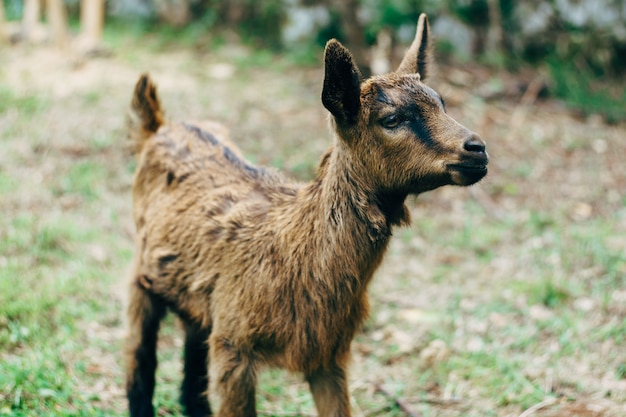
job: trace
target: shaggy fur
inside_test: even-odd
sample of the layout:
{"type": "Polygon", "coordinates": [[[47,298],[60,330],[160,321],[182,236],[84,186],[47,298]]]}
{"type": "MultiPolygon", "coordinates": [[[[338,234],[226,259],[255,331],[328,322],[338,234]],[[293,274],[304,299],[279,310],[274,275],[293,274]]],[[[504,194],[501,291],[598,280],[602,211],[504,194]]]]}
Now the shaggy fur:
{"type": "Polygon", "coordinates": [[[140,78],[133,97],[131,134],[139,156],[133,191],[137,247],[130,289],[127,390],[131,416],[152,416],[157,333],[160,321],[169,308],[181,318],[186,331],[184,377],[181,400],[189,416],[211,415],[207,392],[208,381],[221,399],[217,417],[255,417],[255,386],[257,371],[263,366],[280,367],[305,374],[320,417],[350,417],[346,370],[352,338],[368,313],[367,287],[385,252],[393,227],[410,223],[409,212],[404,202],[408,194],[418,194],[447,184],[471,185],[485,176],[488,158],[482,140],[448,116],[439,95],[423,83],[428,55],[428,21],[421,15],[416,38],[397,72],[363,81],[349,53],[336,39],[327,42],[322,102],[332,115],[331,122],[335,135],[334,145],[322,156],[315,179],[307,184],[295,184],[276,172],[249,164],[242,158],[221,126],[211,123],[165,123],[154,83],[145,75],[140,78]]]}

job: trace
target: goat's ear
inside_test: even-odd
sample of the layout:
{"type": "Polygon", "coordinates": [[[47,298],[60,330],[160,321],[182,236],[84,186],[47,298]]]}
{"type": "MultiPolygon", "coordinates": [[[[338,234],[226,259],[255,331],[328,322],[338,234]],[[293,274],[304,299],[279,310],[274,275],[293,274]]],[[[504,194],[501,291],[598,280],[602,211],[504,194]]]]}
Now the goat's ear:
{"type": "Polygon", "coordinates": [[[416,35],[414,40],[404,57],[396,72],[405,74],[414,73],[419,73],[422,80],[426,78],[427,74],[427,68],[430,57],[430,32],[428,20],[426,14],[422,13],[418,20],[416,35]]]}
{"type": "Polygon", "coordinates": [[[332,39],[326,44],[325,53],[325,75],[322,93],[322,102],[326,109],[330,111],[339,125],[353,125],[357,121],[360,105],[360,94],[361,74],[348,50],[338,40],[332,39]]]}

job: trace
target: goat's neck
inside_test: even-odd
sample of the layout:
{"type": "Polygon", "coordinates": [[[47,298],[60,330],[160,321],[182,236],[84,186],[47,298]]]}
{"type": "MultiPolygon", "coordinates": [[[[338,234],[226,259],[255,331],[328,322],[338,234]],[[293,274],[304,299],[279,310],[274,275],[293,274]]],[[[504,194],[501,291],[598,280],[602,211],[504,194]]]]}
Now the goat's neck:
{"type": "Polygon", "coordinates": [[[376,233],[369,234],[372,241],[390,236],[391,226],[405,224],[409,221],[409,214],[404,204],[407,194],[406,192],[395,192],[383,189],[371,179],[368,167],[359,159],[354,159],[349,151],[345,149],[343,144],[340,142],[335,146],[329,149],[322,159],[318,170],[317,179],[322,185],[322,201],[335,206],[346,205],[353,210],[346,213],[351,217],[359,224],[373,228],[376,233]],[[357,216],[350,216],[352,212],[357,216]]]}
{"type": "Polygon", "coordinates": [[[316,179],[304,189],[300,203],[308,207],[303,212],[309,213],[312,217],[310,221],[317,229],[317,234],[325,240],[322,249],[324,261],[330,264],[340,263],[335,266],[357,278],[363,289],[379,265],[388,243],[392,226],[409,222],[409,216],[404,203],[406,195],[379,192],[367,180],[367,174],[359,161],[350,161],[350,154],[338,144],[325,153],[319,166],[316,179]]]}

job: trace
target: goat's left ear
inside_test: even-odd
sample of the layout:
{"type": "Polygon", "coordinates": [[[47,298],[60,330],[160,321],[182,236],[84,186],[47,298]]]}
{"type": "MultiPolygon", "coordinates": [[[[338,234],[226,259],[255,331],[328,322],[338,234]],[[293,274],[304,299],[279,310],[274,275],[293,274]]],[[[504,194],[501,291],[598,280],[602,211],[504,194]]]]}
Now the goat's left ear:
{"type": "Polygon", "coordinates": [[[339,41],[333,39],[327,42],[325,50],[325,75],[322,93],[322,102],[326,109],[330,111],[339,125],[349,126],[354,124],[357,120],[360,107],[360,93],[361,75],[359,70],[355,64],[350,53],[339,41]]]}
{"type": "Polygon", "coordinates": [[[414,40],[404,57],[396,72],[408,74],[411,73],[419,73],[422,80],[426,78],[428,62],[430,59],[430,32],[428,20],[426,14],[422,13],[418,20],[416,35],[414,40]]]}

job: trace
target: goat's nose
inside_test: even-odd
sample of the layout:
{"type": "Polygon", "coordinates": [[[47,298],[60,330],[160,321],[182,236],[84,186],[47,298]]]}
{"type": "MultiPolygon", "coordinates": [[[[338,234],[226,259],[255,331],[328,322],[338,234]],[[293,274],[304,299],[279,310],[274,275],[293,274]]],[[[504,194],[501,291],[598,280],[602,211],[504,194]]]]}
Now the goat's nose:
{"type": "Polygon", "coordinates": [[[483,153],[485,152],[486,146],[485,142],[476,134],[472,133],[470,137],[464,142],[463,146],[464,150],[469,151],[467,152],[483,153]]]}

